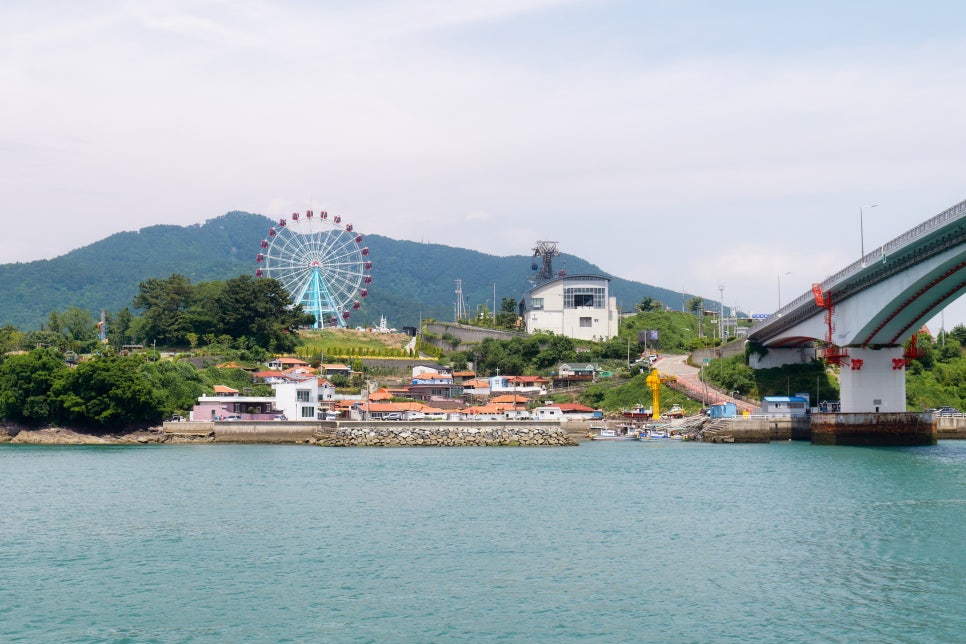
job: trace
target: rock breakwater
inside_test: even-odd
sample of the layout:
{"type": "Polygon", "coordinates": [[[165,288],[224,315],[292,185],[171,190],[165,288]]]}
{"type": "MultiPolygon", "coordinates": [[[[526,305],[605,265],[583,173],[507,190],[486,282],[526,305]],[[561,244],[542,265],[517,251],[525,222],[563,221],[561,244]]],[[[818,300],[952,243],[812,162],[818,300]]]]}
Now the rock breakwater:
{"type": "Polygon", "coordinates": [[[517,424],[489,426],[474,425],[470,426],[424,426],[398,425],[374,426],[370,424],[356,427],[348,426],[320,429],[314,435],[312,441],[315,445],[340,447],[361,446],[399,447],[434,446],[573,446],[579,443],[559,426],[522,426],[517,424]]]}

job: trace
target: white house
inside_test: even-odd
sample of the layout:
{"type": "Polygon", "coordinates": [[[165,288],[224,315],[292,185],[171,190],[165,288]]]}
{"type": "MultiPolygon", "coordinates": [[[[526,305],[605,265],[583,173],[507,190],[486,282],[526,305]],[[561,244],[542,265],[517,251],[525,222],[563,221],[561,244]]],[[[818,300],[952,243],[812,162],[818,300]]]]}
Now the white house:
{"type": "Polygon", "coordinates": [[[335,388],[324,377],[295,382],[289,382],[273,384],[275,392],[275,408],[284,414],[288,420],[317,420],[324,417],[326,409],[334,398],[335,388]]]}
{"type": "Polygon", "coordinates": [[[604,340],[617,336],[619,315],[615,298],[609,295],[609,278],[597,275],[562,275],[536,285],[526,293],[523,304],[526,329],[529,333],[544,331],[577,339],[590,340],[604,340]]]}

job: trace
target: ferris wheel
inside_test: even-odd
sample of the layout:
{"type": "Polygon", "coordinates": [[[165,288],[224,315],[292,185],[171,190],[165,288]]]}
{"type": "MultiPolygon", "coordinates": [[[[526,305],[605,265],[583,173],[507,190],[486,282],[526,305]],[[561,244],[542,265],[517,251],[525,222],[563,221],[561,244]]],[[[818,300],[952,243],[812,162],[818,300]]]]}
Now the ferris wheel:
{"type": "Polygon", "coordinates": [[[363,236],[353,230],[352,224],[343,224],[340,216],[330,216],[323,211],[316,214],[308,209],[303,216],[293,212],[290,220],[280,219],[277,225],[269,229],[267,238],[261,241],[261,250],[256,257],[258,267],[255,272],[256,277],[270,277],[278,280],[290,294],[293,304],[301,304],[304,311],[316,317],[314,328],[329,326],[346,326],[352,311],[361,308],[361,299],[367,297],[372,278],[368,271],[373,267],[369,257],[369,248],[361,246],[363,236]]]}

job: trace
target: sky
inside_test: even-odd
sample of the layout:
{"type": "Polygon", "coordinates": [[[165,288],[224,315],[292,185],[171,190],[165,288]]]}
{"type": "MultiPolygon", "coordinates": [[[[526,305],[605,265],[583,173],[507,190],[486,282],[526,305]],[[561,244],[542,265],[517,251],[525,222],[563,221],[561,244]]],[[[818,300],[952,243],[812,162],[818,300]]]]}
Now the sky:
{"type": "MultiPolygon", "coordinates": [[[[557,241],[560,251],[582,257],[619,277],[717,299],[751,313],[769,313],[871,250],[966,198],[966,3],[951,1],[555,0],[190,0],[6,0],[0,4],[0,205],[0,263],[51,258],[119,232],[165,223],[189,226],[237,209],[277,217],[311,208],[341,215],[363,233],[472,249],[499,256],[529,254],[537,240],[557,241]]],[[[966,321],[966,300],[949,305],[942,319],[947,328],[966,321]]]]}

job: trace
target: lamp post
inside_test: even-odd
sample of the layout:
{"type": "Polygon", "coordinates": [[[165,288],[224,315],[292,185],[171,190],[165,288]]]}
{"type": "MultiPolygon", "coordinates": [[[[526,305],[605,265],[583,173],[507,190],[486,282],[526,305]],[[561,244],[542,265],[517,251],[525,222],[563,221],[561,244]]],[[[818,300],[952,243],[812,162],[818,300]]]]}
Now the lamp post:
{"type": "Polygon", "coordinates": [[[864,207],[860,207],[860,230],[861,258],[862,266],[866,265],[865,264],[864,259],[865,255],[864,250],[864,231],[863,212],[863,208],[872,208],[877,207],[878,204],[872,204],[864,207]]]}
{"type": "Polygon", "coordinates": [[[790,272],[778,272],[778,310],[780,310],[782,305],[781,304],[781,281],[782,277],[791,274],[790,272]]]}
{"type": "Polygon", "coordinates": [[[721,344],[724,345],[724,325],[723,302],[723,293],[725,286],[725,282],[721,281],[718,286],[719,292],[719,336],[721,344]]]}
{"type": "Polygon", "coordinates": [[[688,332],[688,338],[687,343],[688,341],[688,347],[686,348],[690,349],[690,347],[691,329],[687,327],[679,327],[683,330],[684,330],[688,332]]]}

